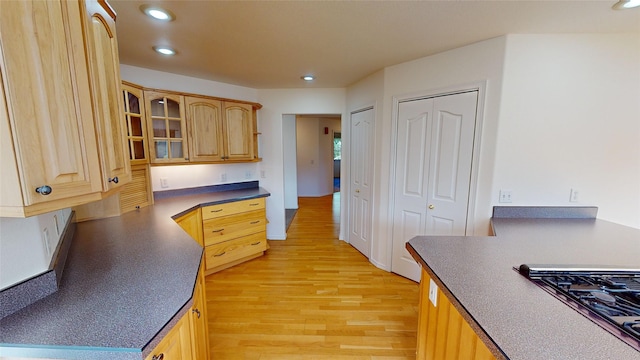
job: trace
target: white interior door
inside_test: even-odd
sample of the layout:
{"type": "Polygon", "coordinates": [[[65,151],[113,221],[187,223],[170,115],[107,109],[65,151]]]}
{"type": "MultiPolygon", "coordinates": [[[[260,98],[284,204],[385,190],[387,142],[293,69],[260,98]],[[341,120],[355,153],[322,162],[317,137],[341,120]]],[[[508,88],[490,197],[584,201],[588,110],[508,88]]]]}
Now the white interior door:
{"type": "Polygon", "coordinates": [[[368,258],[370,257],[371,249],[372,208],[371,191],[373,171],[372,156],[373,129],[375,116],[374,109],[369,109],[352,113],[350,119],[350,134],[351,138],[350,155],[350,198],[349,243],[368,258]]]}
{"type": "Polygon", "coordinates": [[[398,117],[392,245],[392,271],[408,278],[418,281],[420,277],[420,268],[405,248],[406,242],[416,235],[465,235],[466,227],[477,102],[477,90],[458,94],[401,102],[398,109],[398,117]]]}

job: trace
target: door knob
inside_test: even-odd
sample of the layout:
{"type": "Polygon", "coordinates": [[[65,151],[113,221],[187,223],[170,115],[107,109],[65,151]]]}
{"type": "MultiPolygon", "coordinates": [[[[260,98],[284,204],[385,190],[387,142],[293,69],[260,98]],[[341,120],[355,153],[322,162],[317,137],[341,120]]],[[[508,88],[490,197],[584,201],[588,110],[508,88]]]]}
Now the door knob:
{"type": "Polygon", "coordinates": [[[358,189],[356,189],[355,192],[358,193],[361,191],[358,189]]]}
{"type": "Polygon", "coordinates": [[[428,207],[429,209],[433,209],[436,207],[432,204],[429,204],[428,207]]]}

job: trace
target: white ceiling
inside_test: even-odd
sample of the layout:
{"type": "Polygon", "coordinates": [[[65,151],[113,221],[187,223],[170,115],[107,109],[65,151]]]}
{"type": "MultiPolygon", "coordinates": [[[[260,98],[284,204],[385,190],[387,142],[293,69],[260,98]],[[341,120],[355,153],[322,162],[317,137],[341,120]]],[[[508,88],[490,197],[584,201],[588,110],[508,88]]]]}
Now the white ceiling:
{"type": "Polygon", "coordinates": [[[117,28],[121,63],[259,89],[274,88],[345,87],[385,67],[506,34],[585,33],[599,33],[640,32],[640,8],[621,11],[611,10],[615,0],[575,1],[479,1],[277,1],[109,0],[117,15],[117,28]],[[139,10],[142,4],[160,5],[176,14],[176,20],[168,23],[150,19],[139,10]],[[171,45],[179,52],[175,57],[160,56],[152,50],[153,45],[171,45]],[[318,77],[313,83],[304,83],[299,77],[310,72],[318,77]]]}

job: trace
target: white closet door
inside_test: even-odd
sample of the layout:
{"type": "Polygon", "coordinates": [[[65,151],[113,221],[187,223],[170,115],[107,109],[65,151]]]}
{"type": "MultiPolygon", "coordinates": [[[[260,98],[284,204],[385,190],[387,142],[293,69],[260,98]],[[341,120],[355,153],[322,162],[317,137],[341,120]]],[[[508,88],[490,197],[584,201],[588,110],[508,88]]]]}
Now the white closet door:
{"type": "Polygon", "coordinates": [[[417,235],[465,235],[466,227],[477,101],[477,91],[403,102],[399,104],[395,178],[394,208],[392,244],[392,271],[419,282],[420,268],[405,248],[406,242],[417,235]]]}

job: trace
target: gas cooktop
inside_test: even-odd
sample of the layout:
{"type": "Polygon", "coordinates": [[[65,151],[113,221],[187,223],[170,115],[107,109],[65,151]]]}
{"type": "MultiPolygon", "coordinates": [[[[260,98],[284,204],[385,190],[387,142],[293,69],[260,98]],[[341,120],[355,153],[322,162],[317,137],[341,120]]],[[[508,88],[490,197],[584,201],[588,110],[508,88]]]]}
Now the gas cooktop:
{"type": "Polygon", "coordinates": [[[624,268],[605,266],[553,265],[541,265],[523,264],[517,270],[547,291],[578,311],[640,352],[640,268],[624,268]]]}

